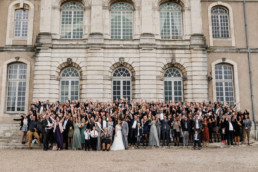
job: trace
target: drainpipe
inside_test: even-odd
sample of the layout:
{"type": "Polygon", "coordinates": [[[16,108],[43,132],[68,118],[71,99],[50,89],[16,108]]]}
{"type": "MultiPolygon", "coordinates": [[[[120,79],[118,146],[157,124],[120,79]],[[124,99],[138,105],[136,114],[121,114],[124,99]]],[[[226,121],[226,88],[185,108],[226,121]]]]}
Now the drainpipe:
{"type": "Polygon", "coordinates": [[[252,73],[251,58],[251,54],[249,45],[248,34],[247,20],[246,13],[246,0],[243,0],[244,15],[245,27],[246,43],[248,54],[249,71],[250,84],[251,94],[251,103],[252,109],[253,119],[255,130],[255,139],[257,139],[256,127],[255,114],[254,102],[253,87],[252,73]]]}

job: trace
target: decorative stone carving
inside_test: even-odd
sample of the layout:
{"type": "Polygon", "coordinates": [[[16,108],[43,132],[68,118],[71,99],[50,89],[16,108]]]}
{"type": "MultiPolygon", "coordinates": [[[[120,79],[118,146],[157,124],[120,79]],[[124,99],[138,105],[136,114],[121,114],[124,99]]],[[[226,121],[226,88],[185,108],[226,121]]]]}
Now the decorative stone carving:
{"type": "Polygon", "coordinates": [[[123,67],[125,59],[124,57],[120,57],[119,60],[120,65],[122,65],[123,67]]]}
{"type": "Polygon", "coordinates": [[[72,63],[72,59],[71,58],[67,58],[67,62],[70,66],[72,63]]]}
{"type": "Polygon", "coordinates": [[[176,61],[176,59],[177,58],[173,57],[171,59],[171,64],[174,65],[175,65],[176,61]]]}
{"type": "Polygon", "coordinates": [[[225,62],[226,60],[226,58],[222,58],[222,61],[225,62]]]}
{"type": "Polygon", "coordinates": [[[18,56],[14,58],[16,59],[14,60],[19,61],[20,57],[19,58],[18,56]]]}

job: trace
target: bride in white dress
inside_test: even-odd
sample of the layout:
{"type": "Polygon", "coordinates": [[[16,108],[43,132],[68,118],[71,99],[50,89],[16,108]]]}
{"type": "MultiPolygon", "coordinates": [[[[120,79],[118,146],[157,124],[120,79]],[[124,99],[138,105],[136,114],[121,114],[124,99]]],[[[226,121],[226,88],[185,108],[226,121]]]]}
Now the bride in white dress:
{"type": "Polygon", "coordinates": [[[111,147],[111,151],[121,150],[125,150],[125,149],[122,138],[122,134],[121,129],[122,129],[120,124],[121,122],[119,119],[117,126],[116,124],[115,134],[114,141],[111,147]]]}

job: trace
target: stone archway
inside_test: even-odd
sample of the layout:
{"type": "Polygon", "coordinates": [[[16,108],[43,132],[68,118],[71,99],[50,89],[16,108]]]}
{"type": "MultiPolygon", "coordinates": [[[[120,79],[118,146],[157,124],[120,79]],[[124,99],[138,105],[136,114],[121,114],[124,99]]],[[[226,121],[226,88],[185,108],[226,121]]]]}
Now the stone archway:
{"type": "Polygon", "coordinates": [[[71,58],[68,58],[67,61],[59,65],[56,70],[56,74],[58,79],[60,78],[60,73],[61,75],[62,70],[68,67],[72,67],[76,68],[79,72],[80,73],[80,77],[82,77],[83,71],[82,73],[82,69],[77,63],[73,62],[71,58]]]}
{"type": "Polygon", "coordinates": [[[169,63],[163,66],[161,72],[161,76],[162,80],[164,78],[164,74],[167,69],[172,68],[176,68],[180,70],[182,72],[183,76],[183,81],[186,81],[187,79],[187,72],[185,68],[182,64],[178,63],[170,62],[172,63],[169,63]]]}

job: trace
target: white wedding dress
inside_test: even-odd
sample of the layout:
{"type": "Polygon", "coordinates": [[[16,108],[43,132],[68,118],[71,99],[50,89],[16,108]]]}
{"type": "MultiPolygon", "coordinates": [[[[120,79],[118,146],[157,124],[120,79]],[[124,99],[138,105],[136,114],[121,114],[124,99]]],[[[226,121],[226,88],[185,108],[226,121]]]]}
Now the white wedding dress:
{"type": "Polygon", "coordinates": [[[122,138],[121,126],[116,125],[116,130],[117,136],[114,136],[114,141],[111,147],[111,151],[121,150],[125,150],[125,149],[122,138]]]}

